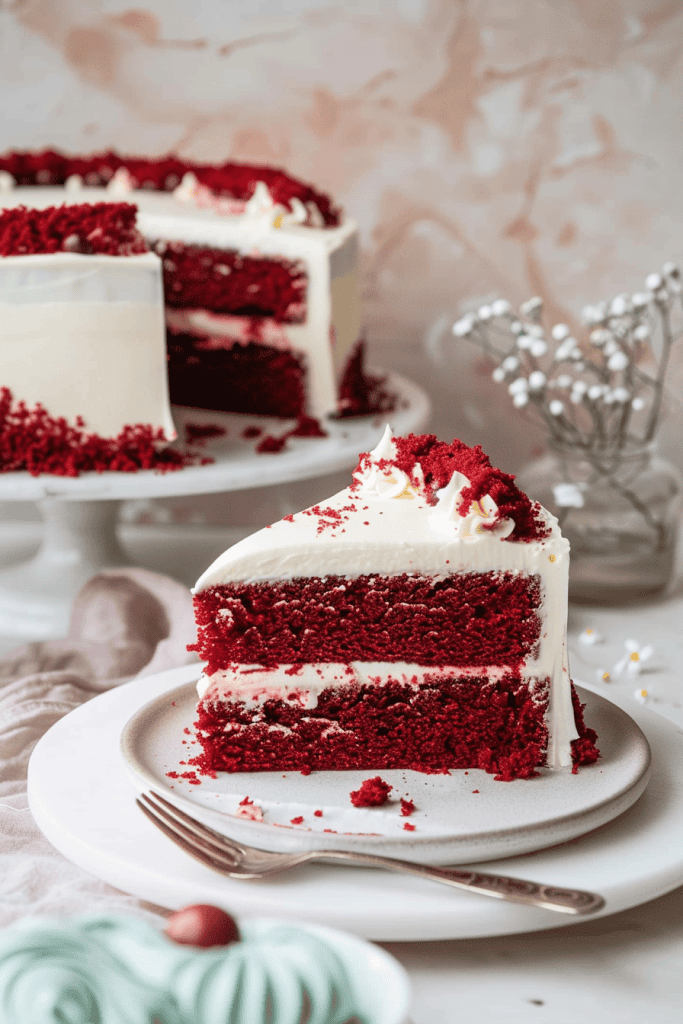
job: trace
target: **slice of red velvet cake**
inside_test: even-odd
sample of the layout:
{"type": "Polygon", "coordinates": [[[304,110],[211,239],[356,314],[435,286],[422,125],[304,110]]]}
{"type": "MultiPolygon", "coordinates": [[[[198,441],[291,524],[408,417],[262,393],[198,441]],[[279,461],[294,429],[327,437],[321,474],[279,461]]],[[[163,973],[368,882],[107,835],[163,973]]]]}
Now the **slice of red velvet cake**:
{"type": "Polygon", "coordinates": [[[204,769],[234,771],[412,768],[425,771],[481,768],[505,780],[533,776],[540,766],[557,767],[596,761],[595,734],[586,727],[568,675],[566,636],[569,547],[553,517],[514,486],[514,478],[494,468],[479,447],[441,443],[432,435],[392,438],[389,429],[375,450],[362,456],[351,486],[323,504],[290,516],[231,547],[199,578],[194,594],[199,639],[194,648],[208,662],[200,681],[197,729],[204,753],[194,762],[204,769]]]}

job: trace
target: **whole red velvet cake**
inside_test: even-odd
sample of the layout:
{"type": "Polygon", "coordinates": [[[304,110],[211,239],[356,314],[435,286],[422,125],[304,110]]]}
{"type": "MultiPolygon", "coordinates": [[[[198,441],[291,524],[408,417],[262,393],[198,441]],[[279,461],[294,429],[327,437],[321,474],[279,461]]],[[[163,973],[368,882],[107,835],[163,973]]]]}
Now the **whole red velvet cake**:
{"type": "Polygon", "coordinates": [[[380,381],[364,371],[357,280],[357,230],[324,193],[272,167],[239,164],[203,165],[170,157],[147,159],[123,157],[111,152],[82,157],[47,151],[36,153],[11,153],[0,159],[0,207],[95,203],[107,199],[125,199],[137,207],[139,230],[150,248],[161,257],[165,300],[170,395],[174,404],[218,410],[292,418],[358,414],[383,410],[392,404],[380,381]]]}
{"type": "Polygon", "coordinates": [[[457,441],[446,444],[429,435],[393,438],[388,429],[375,451],[362,455],[351,486],[324,503],[289,516],[228,549],[200,578],[193,592],[199,639],[193,648],[207,663],[200,681],[197,732],[204,752],[192,762],[202,769],[236,772],[407,768],[428,771],[481,768],[504,780],[534,776],[540,767],[561,767],[596,761],[595,733],[586,727],[568,672],[566,646],[568,547],[554,518],[515,487],[514,478],[492,467],[482,451],[457,441]]]}

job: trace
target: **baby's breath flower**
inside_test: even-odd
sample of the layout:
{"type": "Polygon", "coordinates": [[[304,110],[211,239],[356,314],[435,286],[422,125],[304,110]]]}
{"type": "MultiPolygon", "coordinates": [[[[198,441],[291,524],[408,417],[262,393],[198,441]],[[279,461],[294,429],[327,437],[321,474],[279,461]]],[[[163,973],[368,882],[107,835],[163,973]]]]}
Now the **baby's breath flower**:
{"type": "Polygon", "coordinates": [[[611,335],[603,347],[603,353],[606,358],[610,357],[615,353],[621,350],[619,345],[615,339],[611,335]]]}
{"type": "Polygon", "coordinates": [[[591,342],[596,346],[601,346],[611,339],[611,335],[609,331],[603,327],[598,327],[591,331],[589,337],[591,342]]]}
{"type": "Polygon", "coordinates": [[[548,352],[548,344],[542,339],[534,339],[534,340],[529,350],[532,357],[537,358],[541,358],[548,352]]]}
{"type": "Polygon", "coordinates": [[[559,342],[564,341],[569,336],[570,332],[569,328],[566,324],[558,323],[553,326],[551,333],[553,339],[559,342]]]}
{"type": "Polygon", "coordinates": [[[502,366],[506,373],[515,371],[519,367],[520,363],[519,359],[515,355],[510,355],[505,358],[502,362],[502,366]]]}
{"type": "Polygon", "coordinates": [[[680,278],[680,271],[676,264],[669,261],[664,264],[662,268],[662,273],[667,277],[676,278],[680,278]]]}
{"type": "Polygon", "coordinates": [[[490,305],[485,305],[479,306],[478,312],[478,316],[481,321],[487,321],[491,319],[493,315],[493,313],[490,305]]]}
{"type": "Polygon", "coordinates": [[[529,375],[528,382],[529,389],[533,391],[538,391],[544,388],[547,382],[547,377],[541,370],[535,370],[529,375]]]}
{"type": "Polygon", "coordinates": [[[517,346],[522,350],[529,350],[533,343],[533,339],[527,334],[520,334],[517,338],[517,346]]]}
{"type": "Polygon", "coordinates": [[[611,355],[607,364],[609,370],[614,371],[623,371],[629,364],[629,359],[626,353],[622,351],[618,351],[611,355]]]}
{"type": "Polygon", "coordinates": [[[636,411],[641,411],[645,405],[645,401],[640,397],[635,397],[631,403],[631,407],[636,411]]]}
{"type": "Polygon", "coordinates": [[[495,317],[501,317],[507,315],[510,310],[510,303],[504,299],[500,298],[492,301],[491,308],[492,312],[495,317]]]}
{"type": "Polygon", "coordinates": [[[510,325],[510,329],[513,334],[519,334],[524,332],[524,327],[522,323],[518,320],[513,320],[510,325]]]}
{"type": "Polygon", "coordinates": [[[638,341],[644,341],[649,338],[651,333],[650,328],[647,324],[640,324],[634,329],[633,334],[634,339],[638,341]]]}
{"type": "Polygon", "coordinates": [[[618,403],[623,404],[627,402],[631,399],[631,394],[626,388],[622,387],[616,387],[612,392],[613,400],[618,403]]]}
{"type": "Polygon", "coordinates": [[[501,366],[497,366],[492,372],[492,378],[496,383],[501,383],[505,380],[506,374],[505,369],[501,366]]]}
{"type": "Polygon", "coordinates": [[[557,377],[556,386],[562,389],[566,389],[572,386],[573,382],[573,378],[567,374],[563,374],[557,377]]]}
{"type": "Polygon", "coordinates": [[[592,401],[596,401],[600,399],[604,394],[607,389],[602,385],[596,384],[588,387],[587,394],[588,398],[592,401]]]}
{"type": "Polygon", "coordinates": [[[663,280],[660,274],[656,273],[651,273],[646,278],[645,283],[647,288],[654,293],[663,286],[663,280]]]}
{"type": "Polygon", "coordinates": [[[467,337],[472,331],[474,323],[474,317],[470,314],[469,313],[454,323],[452,330],[453,335],[457,337],[467,337]]]}
{"type": "Polygon", "coordinates": [[[613,299],[610,305],[610,312],[612,316],[621,317],[632,309],[632,304],[629,296],[625,293],[617,296],[613,299]]]}
{"type": "Polygon", "coordinates": [[[565,361],[570,358],[573,351],[575,342],[573,338],[569,338],[557,347],[555,354],[555,361],[560,362],[565,361]]]}
{"type": "Polygon", "coordinates": [[[520,306],[520,311],[522,315],[536,322],[541,316],[543,307],[543,303],[540,297],[532,297],[520,306]]]}
{"type": "Polygon", "coordinates": [[[508,385],[508,390],[509,394],[513,395],[521,393],[526,393],[528,390],[528,380],[524,377],[517,378],[508,385]]]}
{"type": "Polygon", "coordinates": [[[512,399],[513,405],[517,408],[521,408],[527,405],[529,400],[527,391],[521,392],[515,394],[512,399]]]}
{"type": "Polygon", "coordinates": [[[564,411],[565,407],[563,402],[557,399],[553,399],[549,404],[549,411],[552,415],[556,417],[562,415],[564,411]]]}
{"type": "Polygon", "coordinates": [[[648,305],[650,300],[650,295],[647,293],[640,292],[632,294],[631,299],[634,309],[639,310],[645,309],[648,305]]]}

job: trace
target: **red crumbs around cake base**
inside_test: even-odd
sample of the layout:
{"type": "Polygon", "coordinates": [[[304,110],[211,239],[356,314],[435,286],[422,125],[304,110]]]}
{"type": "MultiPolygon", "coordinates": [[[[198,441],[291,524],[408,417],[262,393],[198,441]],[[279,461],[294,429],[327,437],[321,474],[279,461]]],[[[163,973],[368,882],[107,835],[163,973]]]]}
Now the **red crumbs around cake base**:
{"type": "Polygon", "coordinates": [[[380,776],[363,781],[359,789],[350,793],[351,803],[356,807],[367,807],[380,806],[386,803],[393,787],[386,783],[380,776]]]}
{"type": "Polygon", "coordinates": [[[74,427],[63,418],[55,418],[39,405],[29,409],[23,402],[14,403],[10,390],[0,387],[0,473],[25,471],[35,476],[47,474],[72,478],[86,472],[135,472],[146,470],[165,472],[177,470],[189,465],[212,461],[163,446],[164,432],[149,425],[139,424],[125,427],[116,438],[105,438],[86,431],[84,422],[78,419],[74,427]]]}
{"type": "Polygon", "coordinates": [[[365,368],[365,343],[361,340],[355,347],[344,369],[339,388],[339,417],[344,418],[365,415],[383,414],[394,410],[396,406],[396,397],[387,386],[386,377],[373,376],[365,368]]]}
{"type": "Polygon", "coordinates": [[[476,676],[429,681],[416,685],[393,682],[382,685],[330,687],[321,692],[315,709],[272,698],[257,708],[247,708],[244,702],[200,702],[195,727],[204,752],[190,761],[199,771],[216,770],[229,772],[411,769],[428,772],[472,768],[483,769],[503,781],[533,777],[544,763],[548,736],[544,718],[547,707],[547,684],[538,684],[533,694],[518,674],[510,673],[495,682],[476,676]]]}

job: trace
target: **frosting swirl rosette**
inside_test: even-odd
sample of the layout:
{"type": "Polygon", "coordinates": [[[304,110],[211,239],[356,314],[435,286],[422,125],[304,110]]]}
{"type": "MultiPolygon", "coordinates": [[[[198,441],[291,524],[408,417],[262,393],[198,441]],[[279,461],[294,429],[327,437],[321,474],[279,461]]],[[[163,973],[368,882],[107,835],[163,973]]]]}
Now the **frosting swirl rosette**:
{"type": "Polygon", "coordinates": [[[303,928],[266,921],[246,921],[241,931],[244,940],[206,949],[177,944],[143,921],[112,916],[101,916],[64,921],[27,918],[0,934],[0,1024],[227,1024],[357,1024],[365,1020],[353,994],[353,983],[341,958],[327,942],[303,928]]]}
{"type": "Polygon", "coordinates": [[[176,1009],[172,995],[135,971],[134,950],[140,955],[149,942],[151,929],[142,922],[105,919],[76,922],[67,922],[29,919],[0,934],[0,1024],[136,1024],[185,1024],[176,1009]],[[126,932],[128,950],[113,950],[111,940],[117,930],[126,932]]]}

